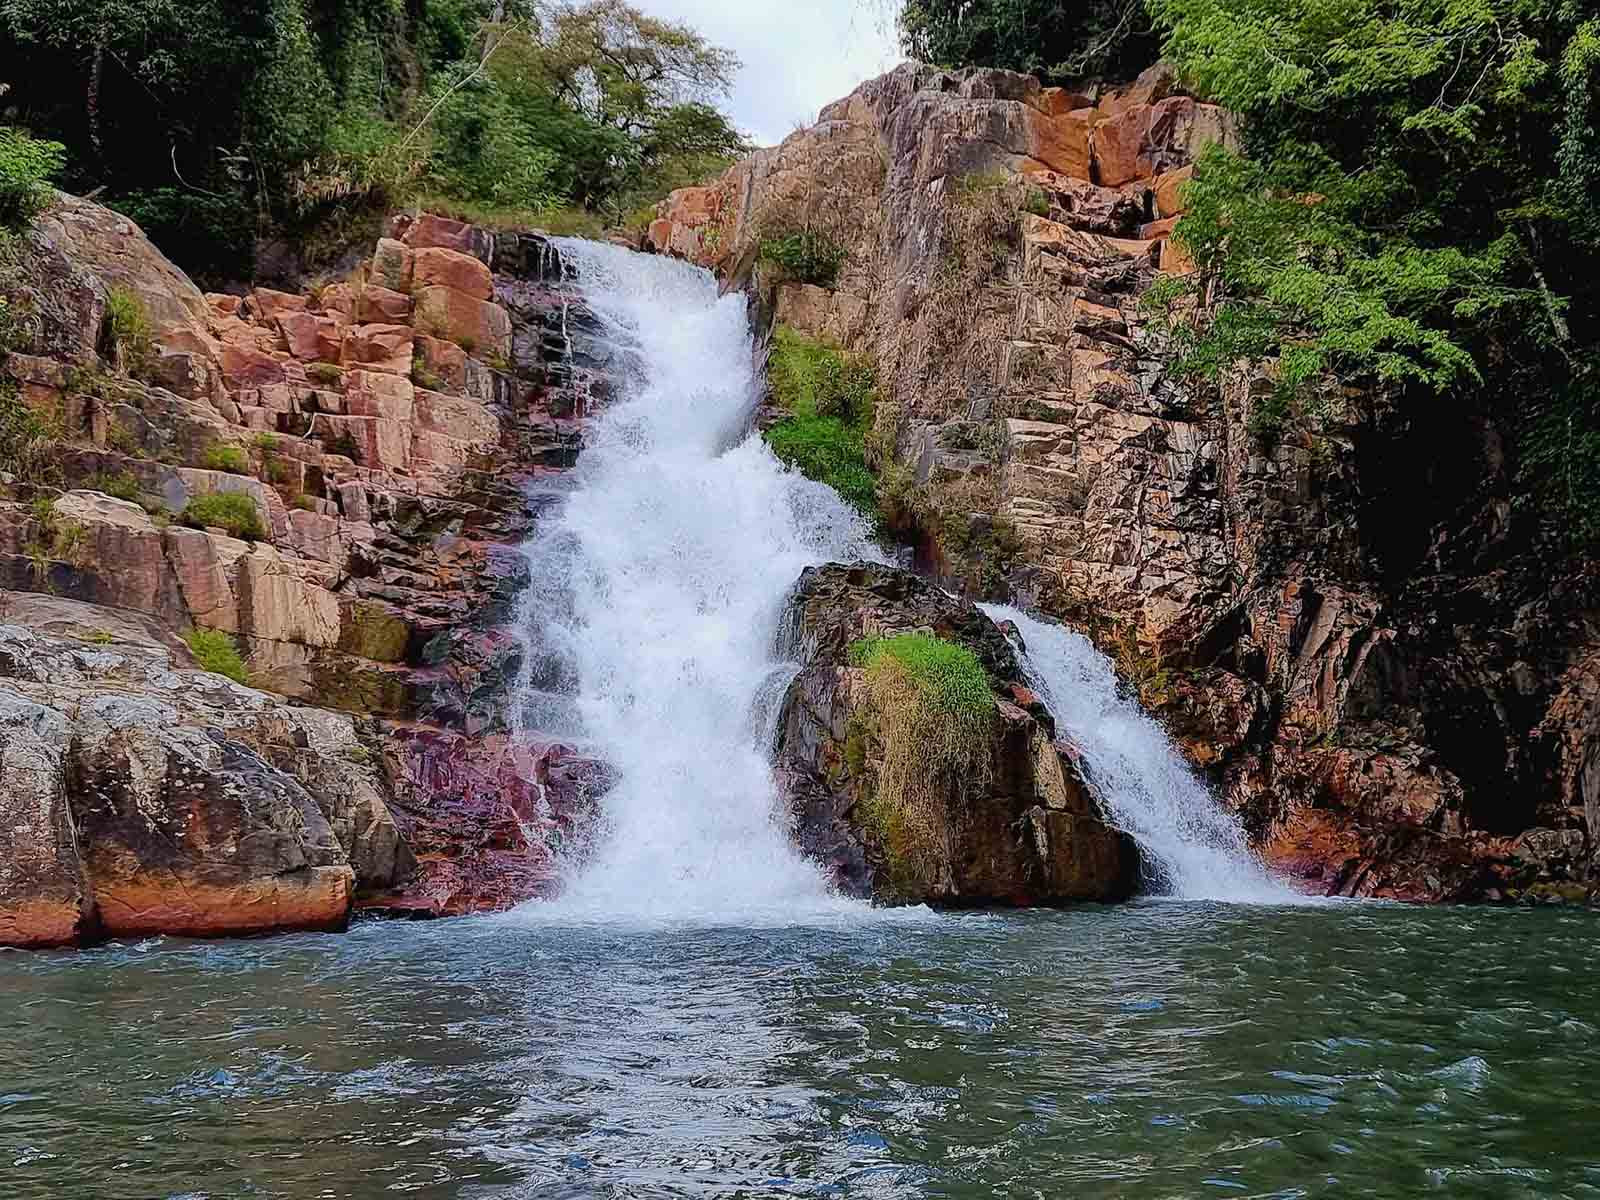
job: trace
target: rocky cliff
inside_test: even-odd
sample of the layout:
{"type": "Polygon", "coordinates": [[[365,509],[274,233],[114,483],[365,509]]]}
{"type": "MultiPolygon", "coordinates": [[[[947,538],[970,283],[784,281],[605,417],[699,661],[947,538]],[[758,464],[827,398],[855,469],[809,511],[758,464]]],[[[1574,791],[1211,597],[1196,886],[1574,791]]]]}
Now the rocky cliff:
{"type": "Polygon", "coordinates": [[[549,831],[582,818],[605,779],[601,767],[519,725],[507,696],[525,665],[514,610],[527,572],[519,544],[576,454],[585,413],[604,378],[584,365],[584,313],[565,285],[555,248],[538,235],[500,235],[427,215],[402,217],[359,269],[304,294],[203,295],[122,216],[64,195],[27,233],[7,244],[0,280],[5,299],[0,540],[0,943],[63,943],[134,931],[209,933],[342,925],[355,906],[426,915],[507,906],[550,884],[549,831]],[[199,672],[190,647],[228,645],[242,651],[246,686],[199,672]]]}
{"type": "Polygon", "coordinates": [[[1514,543],[1494,431],[1465,421],[1432,438],[1371,395],[1341,396],[1270,444],[1254,434],[1256,409],[1270,397],[1273,363],[1238,364],[1222,388],[1199,387],[1172,372],[1174,353],[1141,300],[1161,275],[1193,269],[1171,236],[1199,150],[1237,137],[1229,114],[1185,95],[1162,66],[1127,87],[1070,92],[1002,71],[947,72],[908,64],[824,110],[818,123],[740,162],[715,184],[673,194],[649,232],[654,248],[698,260],[754,294],[775,321],[875,359],[883,393],[874,434],[883,486],[910,513],[922,571],[967,594],[1018,599],[1091,632],[1241,815],[1267,859],[1318,892],[1417,899],[1580,897],[1596,886],[1599,819],[1596,592],[1593,566],[1514,543]],[[812,282],[784,270],[765,245],[799,231],[838,250],[843,262],[834,277],[812,282]]]}

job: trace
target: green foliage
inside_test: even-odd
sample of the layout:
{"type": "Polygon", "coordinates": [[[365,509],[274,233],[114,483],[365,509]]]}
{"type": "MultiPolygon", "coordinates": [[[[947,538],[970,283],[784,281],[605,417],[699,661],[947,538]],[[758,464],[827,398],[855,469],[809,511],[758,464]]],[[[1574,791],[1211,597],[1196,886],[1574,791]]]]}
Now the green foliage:
{"type": "Polygon", "coordinates": [[[1213,148],[1201,159],[1176,233],[1201,269],[1188,290],[1208,300],[1195,321],[1181,315],[1192,307],[1170,289],[1156,301],[1169,307],[1186,368],[1213,378],[1239,359],[1275,359],[1280,394],[1258,408],[1257,431],[1265,437],[1347,385],[1421,411],[1440,400],[1481,406],[1507,433],[1521,432],[1516,448],[1524,489],[1554,503],[1570,529],[1600,527],[1600,497],[1579,483],[1600,473],[1600,444],[1582,434],[1600,320],[1596,281],[1600,274],[1600,141],[1594,134],[1600,79],[1600,22],[1578,4],[1506,0],[1339,0],[1292,8],[1267,0],[1148,0],[1171,57],[1188,83],[1242,117],[1248,157],[1213,148]]]}
{"type": "Polygon", "coordinates": [[[216,443],[207,448],[201,459],[201,465],[204,469],[236,475],[245,475],[250,473],[250,461],[248,455],[244,449],[236,445],[225,443],[216,443]]]}
{"type": "Polygon", "coordinates": [[[247,682],[248,674],[245,662],[234,639],[222,631],[196,628],[185,635],[184,639],[201,670],[223,676],[241,685],[247,682]]]}
{"type": "Polygon", "coordinates": [[[981,662],[971,650],[959,644],[925,634],[904,634],[886,638],[861,639],[852,644],[849,651],[850,665],[871,670],[883,660],[890,660],[900,668],[938,711],[953,716],[984,716],[994,708],[994,701],[990,684],[981,662]]]}
{"type": "Polygon", "coordinates": [[[767,430],[764,436],[778,459],[810,478],[829,485],[856,510],[870,518],[877,518],[876,481],[866,462],[866,435],[872,424],[875,395],[875,374],[870,363],[804,338],[782,326],[776,331],[768,366],[773,398],[790,414],[767,430]]]}
{"type": "Polygon", "coordinates": [[[179,518],[184,525],[195,528],[221,528],[233,537],[249,541],[265,540],[267,534],[255,501],[244,493],[228,492],[207,493],[191,499],[179,518]]]}
{"type": "Polygon", "coordinates": [[[1039,74],[1055,82],[1088,75],[1130,78],[1158,58],[1158,41],[1152,34],[1142,0],[1078,0],[1070,5],[1054,0],[906,0],[900,14],[901,41],[910,57],[948,67],[996,67],[1039,74]]]}
{"type": "Polygon", "coordinates": [[[17,129],[0,125],[0,230],[25,228],[49,202],[52,192],[47,182],[65,166],[65,147],[59,142],[36,139],[17,129]]]}
{"type": "Polygon", "coordinates": [[[113,286],[108,293],[106,310],[107,331],[115,356],[125,371],[137,378],[148,371],[154,352],[151,322],[144,304],[138,295],[125,288],[113,286]]]}
{"type": "Polygon", "coordinates": [[[871,791],[863,797],[862,812],[879,835],[888,855],[892,878],[900,889],[914,888],[916,879],[933,880],[948,865],[968,788],[986,779],[991,767],[995,704],[987,676],[975,655],[964,646],[920,633],[861,640],[849,647],[851,664],[866,671],[866,694],[879,754],[869,755],[861,732],[852,730],[857,745],[847,740],[846,751],[855,773],[872,761],[871,791]]]}
{"type": "Polygon", "coordinates": [[[332,387],[341,384],[343,379],[343,369],[337,365],[317,362],[306,365],[307,376],[314,382],[327,387],[332,387]]]}
{"type": "MultiPolygon", "coordinates": [[[[67,147],[63,185],[78,192],[103,187],[107,201],[139,222],[157,242],[203,281],[217,283],[250,275],[259,236],[289,235],[298,245],[315,244],[323,229],[349,229],[355,217],[429,193],[524,216],[571,202],[614,219],[743,151],[742,138],[709,102],[727,90],[736,62],[685,26],[647,16],[619,0],[497,5],[484,0],[193,0],[5,0],[0,5],[0,44],[16,48],[6,78],[18,120],[67,147]]],[[[0,209],[13,179],[19,196],[36,197],[36,182],[63,165],[53,143],[35,142],[0,133],[0,209]]]]}
{"type": "Polygon", "coordinates": [[[445,380],[429,368],[424,358],[419,352],[413,359],[411,378],[415,385],[426,390],[438,392],[445,390],[445,380]]]}
{"type": "Polygon", "coordinates": [[[777,267],[786,279],[832,289],[848,253],[824,234],[812,230],[761,239],[759,249],[760,259],[777,267]]]}

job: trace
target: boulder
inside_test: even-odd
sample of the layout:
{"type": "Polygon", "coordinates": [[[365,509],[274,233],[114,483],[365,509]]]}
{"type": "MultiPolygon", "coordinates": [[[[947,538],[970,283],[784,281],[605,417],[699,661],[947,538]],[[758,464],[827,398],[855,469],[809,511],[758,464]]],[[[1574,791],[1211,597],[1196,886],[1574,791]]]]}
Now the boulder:
{"type": "Polygon", "coordinates": [[[78,939],[89,904],[88,890],[75,843],[75,833],[67,793],[67,763],[73,727],[63,712],[32,702],[0,683],[0,946],[44,947],[71,944],[78,939]]]}
{"type": "Polygon", "coordinates": [[[389,237],[378,240],[371,265],[369,281],[390,291],[409,294],[412,288],[414,262],[412,248],[389,237]]]}
{"type": "Polygon", "coordinates": [[[410,297],[402,292],[373,284],[367,284],[356,299],[356,319],[361,322],[370,323],[404,324],[410,320],[412,304],[410,297]]]}
{"type": "Polygon", "coordinates": [[[356,889],[389,889],[408,879],[416,864],[391,815],[388,786],[348,716],[291,706],[217,676],[183,669],[161,635],[109,610],[52,598],[35,604],[42,624],[96,630],[94,645],[10,624],[0,630],[0,945],[64,945],[100,937],[160,934],[205,936],[343,927],[356,889]]]}
{"type": "Polygon", "coordinates": [[[1025,687],[1015,651],[1004,633],[980,610],[909,573],[874,563],[809,569],[801,578],[790,601],[780,653],[802,664],[784,700],[776,749],[801,848],[829,868],[841,891],[882,901],[961,907],[1048,905],[1127,897],[1136,879],[1137,855],[1131,841],[1106,825],[1079,773],[1070,747],[1057,741],[1052,717],[1025,687]],[[989,685],[991,709],[960,735],[973,741],[961,751],[962,767],[929,767],[914,790],[903,788],[905,755],[920,756],[926,747],[897,745],[902,736],[866,668],[851,652],[861,639],[927,634],[970,651],[989,685]]]}

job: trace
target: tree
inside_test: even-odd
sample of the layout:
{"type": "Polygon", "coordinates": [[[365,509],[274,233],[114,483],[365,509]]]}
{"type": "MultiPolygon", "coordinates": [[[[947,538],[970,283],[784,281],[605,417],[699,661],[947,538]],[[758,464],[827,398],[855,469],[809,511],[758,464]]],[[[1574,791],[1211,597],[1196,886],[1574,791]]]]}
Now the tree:
{"type": "Polygon", "coordinates": [[[1571,528],[1600,534],[1600,505],[1572,480],[1600,481],[1593,349],[1600,331],[1595,272],[1600,260],[1594,187],[1600,156],[1593,133],[1600,26],[1576,0],[1338,0],[1290,8],[1271,0],[1149,0],[1171,57],[1190,86],[1240,114],[1247,139],[1243,157],[1213,148],[1200,164],[1177,232],[1202,268],[1197,285],[1210,304],[1206,323],[1190,332],[1189,365],[1213,373],[1236,358],[1276,356],[1282,368],[1279,413],[1312,401],[1318,382],[1330,376],[1403,400],[1414,412],[1442,402],[1479,409],[1514,435],[1526,490],[1554,500],[1571,528]]]}
{"type": "Polygon", "coordinates": [[[1033,73],[1057,82],[1088,76],[1130,78],[1158,59],[1159,44],[1140,0],[906,0],[900,14],[901,40],[909,56],[946,67],[995,67],[1033,73]]]}

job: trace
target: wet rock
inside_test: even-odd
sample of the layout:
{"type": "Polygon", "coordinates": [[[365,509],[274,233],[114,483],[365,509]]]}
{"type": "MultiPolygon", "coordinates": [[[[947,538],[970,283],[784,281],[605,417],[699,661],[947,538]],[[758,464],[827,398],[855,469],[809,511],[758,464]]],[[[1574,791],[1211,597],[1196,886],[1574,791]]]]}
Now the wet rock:
{"type": "Polygon", "coordinates": [[[903,571],[864,564],[807,570],[791,598],[782,654],[800,659],[803,669],[788,691],[781,716],[776,756],[803,851],[829,868],[842,891],[879,900],[952,906],[1042,905],[1126,897],[1136,876],[1136,853],[1130,840],[1105,826],[1068,750],[1056,741],[1052,717],[1023,685],[1015,653],[1003,632],[980,610],[903,571]],[[917,818],[936,835],[919,839],[915,851],[875,806],[884,770],[882,730],[863,670],[850,661],[850,646],[860,638],[924,632],[968,648],[978,658],[995,694],[983,756],[990,768],[970,777],[943,779],[940,793],[917,818]]]}

